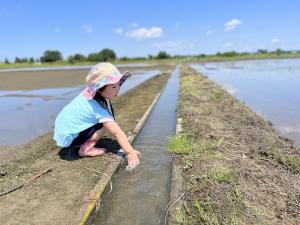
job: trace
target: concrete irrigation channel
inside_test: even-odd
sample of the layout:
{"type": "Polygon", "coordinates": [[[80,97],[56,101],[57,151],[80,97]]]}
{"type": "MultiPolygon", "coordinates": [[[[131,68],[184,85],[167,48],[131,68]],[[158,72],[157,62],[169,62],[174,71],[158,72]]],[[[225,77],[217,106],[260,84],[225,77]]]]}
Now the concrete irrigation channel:
{"type": "MultiPolygon", "coordinates": [[[[92,224],[96,225],[101,224],[164,224],[166,219],[166,210],[170,200],[170,194],[172,170],[172,160],[169,153],[166,150],[166,145],[169,137],[174,135],[176,130],[176,111],[179,88],[179,68],[177,67],[169,79],[165,88],[161,94],[140,132],[136,137],[134,143],[134,148],[140,150],[142,154],[141,165],[133,171],[126,171],[122,163],[116,163],[108,175],[113,175],[112,180],[112,189],[108,178],[106,177],[105,185],[98,183],[98,189],[104,190],[104,186],[106,186],[105,191],[98,192],[98,199],[100,205],[93,199],[95,209],[92,210],[93,204],[88,205],[79,224],[92,224]]],[[[128,137],[132,140],[134,138],[128,137]]]]}

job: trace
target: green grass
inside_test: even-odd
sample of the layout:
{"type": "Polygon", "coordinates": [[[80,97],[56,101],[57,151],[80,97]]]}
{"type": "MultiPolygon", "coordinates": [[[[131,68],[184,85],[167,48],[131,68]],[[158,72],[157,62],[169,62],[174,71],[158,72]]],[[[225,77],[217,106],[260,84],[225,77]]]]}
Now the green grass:
{"type": "Polygon", "coordinates": [[[232,213],[234,214],[231,214],[227,220],[226,220],[224,224],[227,225],[238,225],[243,224],[243,223],[236,213],[232,213]]]}
{"type": "Polygon", "coordinates": [[[192,152],[193,148],[193,144],[191,140],[186,136],[188,135],[178,135],[170,138],[167,144],[167,148],[169,152],[177,154],[189,154],[192,152]]]}
{"type": "Polygon", "coordinates": [[[279,163],[284,165],[291,169],[294,173],[300,172],[300,156],[292,156],[280,153],[279,151],[274,151],[274,153],[273,153],[275,158],[279,163]]]}
{"type": "Polygon", "coordinates": [[[229,169],[223,166],[219,165],[215,165],[215,166],[210,169],[210,170],[206,175],[206,176],[207,181],[213,182],[224,183],[224,182],[230,184],[235,184],[237,180],[237,179],[233,172],[229,169]]]}
{"type": "Polygon", "coordinates": [[[218,225],[220,224],[217,216],[214,212],[214,208],[212,202],[209,200],[199,201],[201,200],[196,199],[194,205],[194,206],[196,209],[197,214],[196,216],[200,218],[206,225],[218,225]]]}
{"type": "Polygon", "coordinates": [[[219,138],[215,140],[207,139],[208,138],[203,138],[199,137],[199,138],[196,142],[196,147],[200,149],[202,153],[215,154],[217,154],[216,149],[222,144],[224,140],[223,138],[219,138]]]}
{"type": "Polygon", "coordinates": [[[220,88],[217,89],[213,92],[211,97],[214,102],[216,102],[220,101],[222,96],[222,91],[223,93],[222,89],[218,89],[220,88]]]}
{"type": "Polygon", "coordinates": [[[234,189],[233,190],[233,194],[236,200],[239,201],[240,201],[242,197],[242,193],[241,189],[239,185],[235,185],[234,189]]]}

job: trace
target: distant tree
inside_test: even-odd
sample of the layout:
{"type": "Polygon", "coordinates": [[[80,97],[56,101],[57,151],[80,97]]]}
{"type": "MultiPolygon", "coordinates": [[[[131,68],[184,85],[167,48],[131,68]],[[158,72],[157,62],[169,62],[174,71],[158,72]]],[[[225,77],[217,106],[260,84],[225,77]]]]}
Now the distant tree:
{"type": "Polygon", "coordinates": [[[116,55],[114,51],[110,49],[107,48],[102,50],[99,53],[99,55],[101,59],[101,61],[107,62],[108,61],[114,61],[116,59],[116,55]]]}
{"type": "Polygon", "coordinates": [[[244,56],[250,55],[250,53],[248,52],[242,52],[240,53],[239,54],[239,55],[244,56]]]}
{"type": "Polygon", "coordinates": [[[106,48],[97,53],[93,53],[89,54],[87,59],[90,61],[100,61],[105,62],[110,61],[114,61],[117,57],[114,51],[110,49],[106,48]]]}
{"type": "Polygon", "coordinates": [[[130,58],[126,56],[122,57],[118,60],[122,61],[126,61],[130,60],[130,58]]]}
{"type": "Polygon", "coordinates": [[[216,55],[218,56],[227,57],[231,57],[241,55],[237,52],[233,51],[229,51],[225,52],[222,53],[218,52],[217,53],[216,55]]]}
{"type": "Polygon", "coordinates": [[[268,50],[266,49],[258,49],[257,52],[259,54],[264,54],[268,53],[268,50]]]}
{"type": "Polygon", "coordinates": [[[14,62],[17,63],[24,63],[28,62],[28,60],[25,56],[25,58],[22,58],[16,57],[14,62]]]}
{"type": "Polygon", "coordinates": [[[33,57],[30,57],[29,59],[29,63],[33,64],[34,62],[35,64],[35,61],[33,57]]]}
{"type": "Polygon", "coordinates": [[[206,57],[206,54],[200,54],[195,57],[199,58],[203,58],[206,57]]]}
{"type": "Polygon", "coordinates": [[[148,54],[148,59],[150,59],[150,60],[154,58],[154,56],[150,54],[148,54]]]}
{"type": "Polygon", "coordinates": [[[275,55],[280,55],[286,52],[280,49],[276,49],[275,53],[277,54],[275,55]]]}
{"type": "Polygon", "coordinates": [[[15,57],[14,63],[20,63],[21,61],[22,60],[18,57],[15,57]]]}
{"type": "Polygon", "coordinates": [[[88,61],[101,61],[100,58],[99,53],[90,53],[87,58],[88,61]]]}
{"type": "Polygon", "coordinates": [[[4,63],[6,64],[10,64],[10,62],[6,57],[4,63]]]}
{"type": "Polygon", "coordinates": [[[74,54],[76,55],[72,55],[68,57],[68,62],[73,63],[82,61],[86,61],[87,59],[84,55],[80,54],[74,54]]]}
{"type": "Polygon", "coordinates": [[[59,51],[55,50],[51,51],[52,50],[47,50],[47,52],[46,50],[41,58],[40,56],[40,60],[42,63],[47,62],[52,62],[59,61],[63,59],[62,56],[62,55],[59,51]]]}
{"type": "Polygon", "coordinates": [[[131,60],[146,60],[148,58],[144,57],[135,57],[131,58],[131,60]]]}
{"type": "Polygon", "coordinates": [[[160,51],[156,57],[158,59],[163,59],[170,58],[170,55],[168,54],[164,51],[160,51]]]}
{"type": "Polygon", "coordinates": [[[234,51],[229,51],[227,52],[222,53],[222,56],[229,57],[237,56],[240,54],[234,51]]]}
{"type": "MultiPolygon", "coordinates": [[[[171,58],[183,58],[190,57],[188,55],[175,55],[171,58]]],[[[170,55],[170,57],[171,57],[171,56],[170,55]]]]}

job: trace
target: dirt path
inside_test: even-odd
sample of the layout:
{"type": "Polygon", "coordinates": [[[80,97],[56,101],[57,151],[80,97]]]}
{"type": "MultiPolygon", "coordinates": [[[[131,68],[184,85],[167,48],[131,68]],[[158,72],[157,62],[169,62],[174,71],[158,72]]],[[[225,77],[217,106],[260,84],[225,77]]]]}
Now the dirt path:
{"type": "MultiPolygon", "coordinates": [[[[110,162],[115,158],[107,154],[101,157],[85,158],[71,161],[61,160],[57,155],[58,149],[52,139],[52,133],[49,133],[23,146],[20,146],[15,156],[0,164],[0,193],[4,192],[28,181],[33,177],[48,168],[52,168],[52,171],[45,174],[29,183],[27,186],[9,194],[0,197],[0,218],[1,224],[60,224],[68,224],[82,205],[86,203],[89,197],[89,193],[100,178],[98,173],[91,172],[89,169],[93,169],[101,172],[105,171],[110,162]]],[[[121,96],[113,103],[118,122],[125,132],[129,133],[135,126],[155,97],[165,84],[171,71],[160,76],[156,76],[143,83],[121,96]]]]}
{"type": "Polygon", "coordinates": [[[264,120],[243,104],[239,102],[216,84],[208,80],[205,76],[201,76],[193,69],[183,66],[181,77],[181,86],[178,116],[183,118],[183,129],[189,144],[192,148],[192,152],[178,155],[173,158],[180,162],[183,170],[184,186],[184,214],[178,219],[181,223],[189,224],[300,224],[300,162],[299,151],[290,140],[279,136],[272,126],[270,122],[264,120]]]}

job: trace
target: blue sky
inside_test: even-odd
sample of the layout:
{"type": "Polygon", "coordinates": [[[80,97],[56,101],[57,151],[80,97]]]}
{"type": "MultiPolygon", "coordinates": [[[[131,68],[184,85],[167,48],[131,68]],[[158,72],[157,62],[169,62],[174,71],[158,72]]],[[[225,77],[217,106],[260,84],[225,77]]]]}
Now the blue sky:
{"type": "Polygon", "coordinates": [[[250,1],[236,0],[212,0],[208,1],[192,0],[181,1],[177,0],[169,1],[158,0],[144,1],[127,0],[119,1],[94,1],[90,0],[80,1],[75,0],[71,1],[55,0],[48,1],[20,0],[1,1],[0,10],[1,29],[0,38],[0,60],[7,58],[12,60],[16,57],[32,57],[37,58],[41,56],[45,50],[58,50],[66,57],[72,54],[79,53],[86,55],[93,52],[97,52],[104,48],[110,48],[114,50],[118,57],[127,56],[146,56],[150,54],[156,54],[160,51],[166,51],[171,54],[213,54],[226,51],[255,51],[260,48],[271,50],[279,48],[286,50],[300,50],[300,1],[294,0],[284,0],[264,1],[254,0],[250,1]]]}

